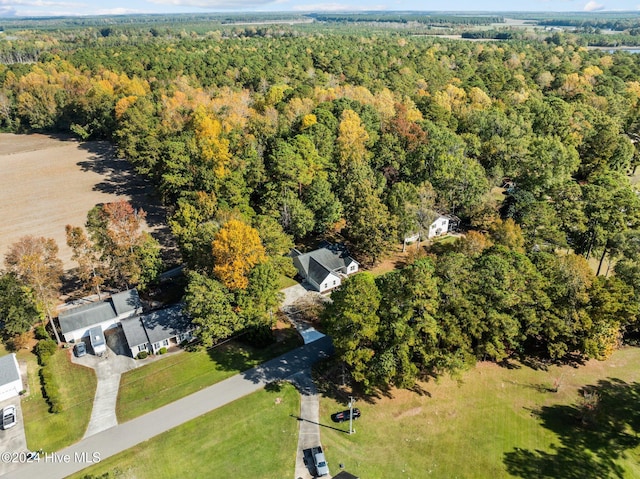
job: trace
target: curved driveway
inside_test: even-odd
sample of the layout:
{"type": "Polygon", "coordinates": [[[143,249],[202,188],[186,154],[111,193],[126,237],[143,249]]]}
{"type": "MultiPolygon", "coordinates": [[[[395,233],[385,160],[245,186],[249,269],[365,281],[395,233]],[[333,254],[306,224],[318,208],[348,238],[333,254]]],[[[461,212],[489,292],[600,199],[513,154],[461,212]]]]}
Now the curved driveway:
{"type": "Polygon", "coordinates": [[[331,354],[333,350],[331,338],[324,337],[256,367],[132,420],[93,435],[59,452],[42,457],[38,463],[25,464],[3,477],[14,479],[31,479],[35,478],[62,479],[91,465],[94,454],[98,454],[101,459],[105,459],[199,416],[262,388],[270,382],[289,379],[297,373],[308,369],[318,360],[331,354]]]}

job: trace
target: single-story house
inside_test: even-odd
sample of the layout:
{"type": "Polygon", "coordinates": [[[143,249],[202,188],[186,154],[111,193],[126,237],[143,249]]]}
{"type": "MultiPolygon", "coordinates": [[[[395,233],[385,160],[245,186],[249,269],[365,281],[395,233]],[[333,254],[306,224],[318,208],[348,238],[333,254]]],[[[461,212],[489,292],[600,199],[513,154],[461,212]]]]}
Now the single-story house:
{"type": "Polygon", "coordinates": [[[192,339],[193,326],[190,319],[184,312],[182,304],[177,304],[172,306],[135,317],[122,320],[121,324],[132,356],[136,357],[139,352],[144,351],[155,354],[163,347],[167,348],[192,339]]]}
{"type": "Polygon", "coordinates": [[[90,336],[89,331],[95,327],[100,327],[101,331],[117,327],[121,320],[142,313],[142,307],[137,290],[133,289],[115,294],[103,301],[87,304],[60,312],[58,318],[65,342],[76,342],[90,336]]]}
{"type": "Polygon", "coordinates": [[[304,254],[294,249],[292,253],[293,263],[297,270],[299,275],[311,285],[315,289],[320,292],[324,292],[340,286],[342,279],[348,275],[356,273],[359,268],[359,263],[349,255],[347,251],[341,248],[336,248],[329,244],[313,251],[304,254]]]}
{"type": "Polygon", "coordinates": [[[23,386],[18,363],[16,357],[15,352],[11,354],[0,357],[0,401],[2,401],[18,396],[23,389],[23,386]]]}

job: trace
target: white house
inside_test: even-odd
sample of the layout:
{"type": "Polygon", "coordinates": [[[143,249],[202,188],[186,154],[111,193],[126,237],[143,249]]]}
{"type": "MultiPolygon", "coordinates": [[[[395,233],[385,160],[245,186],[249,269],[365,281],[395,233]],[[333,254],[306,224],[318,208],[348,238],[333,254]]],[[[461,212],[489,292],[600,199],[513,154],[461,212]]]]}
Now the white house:
{"type": "Polygon", "coordinates": [[[449,231],[450,221],[451,217],[443,215],[439,215],[429,227],[427,234],[428,239],[445,234],[449,231]]]}
{"type": "Polygon", "coordinates": [[[115,294],[103,301],[84,305],[61,312],[58,317],[62,333],[66,342],[76,342],[90,336],[90,330],[98,326],[102,332],[117,326],[122,319],[141,313],[142,309],[137,290],[133,289],[115,294]]]}
{"type": "Polygon", "coordinates": [[[15,353],[14,353],[0,357],[0,401],[2,401],[18,396],[23,389],[23,386],[19,368],[15,353]]]}
{"type": "Polygon", "coordinates": [[[327,244],[325,246],[311,252],[303,254],[296,250],[293,251],[293,263],[301,277],[307,281],[313,288],[320,292],[324,292],[340,286],[343,278],[358,271],[359,264],[356,260],[349,256],[345,250],[335,245],[327,244]]]}

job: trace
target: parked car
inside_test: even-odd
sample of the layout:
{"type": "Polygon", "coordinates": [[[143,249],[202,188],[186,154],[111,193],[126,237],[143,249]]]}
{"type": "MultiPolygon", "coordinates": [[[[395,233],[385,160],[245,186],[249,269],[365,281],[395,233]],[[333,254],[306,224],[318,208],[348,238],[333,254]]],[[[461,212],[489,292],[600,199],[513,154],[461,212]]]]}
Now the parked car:
{"type": "Polygon", "coordinates": [[[81,341],[77,343],[76,343],[74,347],[74,352],[76,356],[77,357],[81,357],[85,355],[86,355],[86,347],[85,342],[81,341]]]}
{"type": "MultiPolygon", "coordinates": [[[[340,412],[336,413],[331,416],[333,421],[336,422],[341,422],[348,421],[350,418],[350,410],[345,410],[340,412]]],[[[359,418],[361,414],[360,410],[358,408],[354,408],[353,411],[353,418],[354,420],[359,418]]]]}
{"type": "Polygon", "coordinates": [[[316,447],[312,448],[312,453],[317,475],[318,477],[325,476],[329,474],[329,469],[321,446],[316,447]]]}
{"type": "Polygon", "coordinates": [[[2,411],[2,428],[6,430],[16,425],[16,409],[14,405],[10,405],[5,407],[2,411]]]}

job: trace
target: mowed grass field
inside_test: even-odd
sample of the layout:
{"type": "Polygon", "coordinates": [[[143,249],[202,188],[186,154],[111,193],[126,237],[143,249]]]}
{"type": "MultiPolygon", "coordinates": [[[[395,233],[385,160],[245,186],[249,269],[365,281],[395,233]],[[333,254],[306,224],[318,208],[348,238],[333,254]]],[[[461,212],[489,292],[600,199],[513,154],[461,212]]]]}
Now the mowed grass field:
{"type": "Polygon", "coordinates": [[[161,358],[156,361],[139,368],[129,371],[122,375],[119,390],[116,411],[119,423],[139,416],[255,366],[260,363],[276,357],[300,345],[298,337],[292,328],[290,336],[284,341],[259,349],[235,342],[230,342],[209,350],[189,351],[161,358]]]}
{"type": "MultiPolygon", "coordinates": [[[[351,435],[329,428],[322,428],[322,441],[333,473],[338,472],[337,465],[342,462],[348,471],[366,479],[409,478],[478,478],[575,479],[640,478],[640,348],[627,348],[617,352],[606,362],[591,361],[580,367],[550,367],[548,372],[521,366],[513,370],[484,362],[463,374],[460,382],[447,378],[437,383],[422,384],[423,392],[394,391],[391,397],[357,401],[363,417],[353,423],[357,433],[351,435]],[[594,417],[584,423],[578,407],[581,387],[602,385],[599,391],[600,405],[594,417]],[[551,392],[558,379],[560,383],[558,392],[551,392]]],[[[322,398],[320,422],[348,432],[348,423],[337,424],[331,423],[330,414],[346,408],[348,398],[322,398]]]]}
{"type": "Polygon", "coordinates": [[[29,394],[21,399],[21,403],[28,449],[33,450],[42,449],[49,452],[55,452],[81,439],[85,432],[90,419],[97,382],[95,373],[92,369],[71,363],[69,356],[71,350],[59,349],[51,359],[56,382],[59,386],[63,408],[62,412],[55,414],[49,413],[49,406],[43,396],[39,374],[40,367],[34,354],[26,351],[21,351],[18,355],[19,361],[27,361],[29,394]]]}
{"type": "Polygon", "coordinates": [[[113,477],[145,479],[171,479],[185,477],[192,479],[275,479],[293,477],[297,447],[298,423],[294,416],[298,415],[300,408],[300,397],[294,387],[287,384],[252,394],[182,425],[70,477],[80,479],[89,474],[98,477],[110,471],[113,477]]]}

